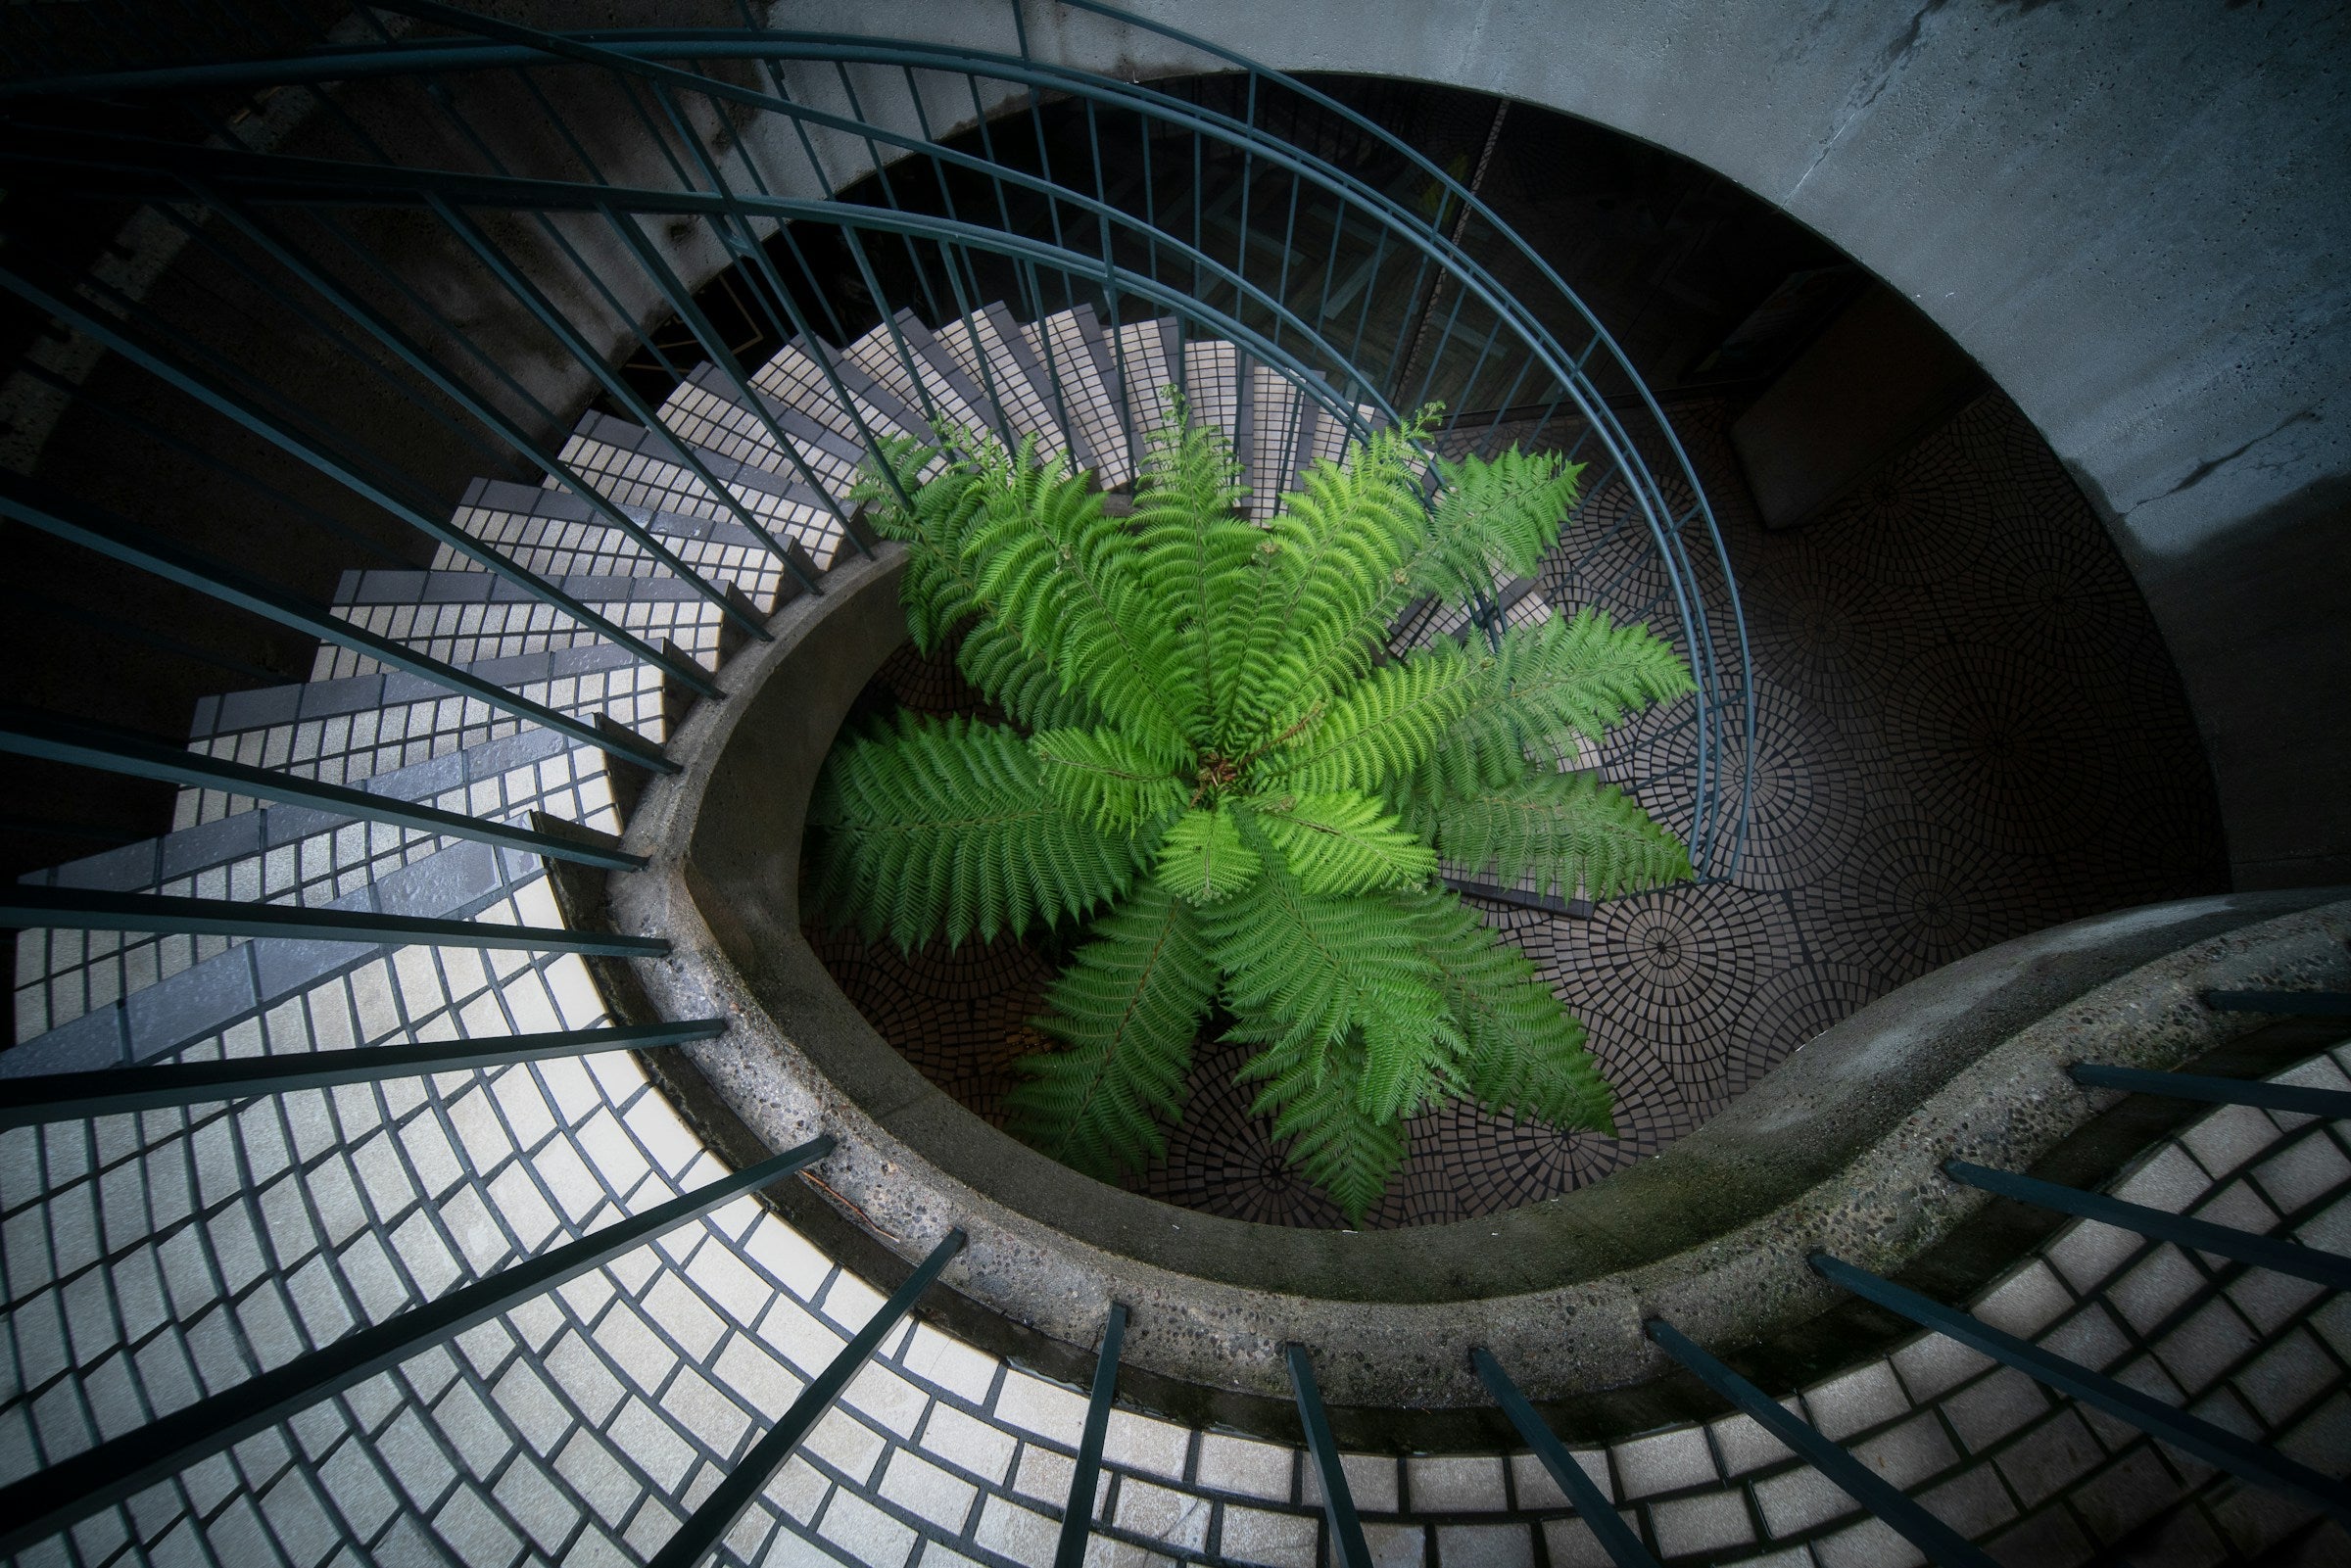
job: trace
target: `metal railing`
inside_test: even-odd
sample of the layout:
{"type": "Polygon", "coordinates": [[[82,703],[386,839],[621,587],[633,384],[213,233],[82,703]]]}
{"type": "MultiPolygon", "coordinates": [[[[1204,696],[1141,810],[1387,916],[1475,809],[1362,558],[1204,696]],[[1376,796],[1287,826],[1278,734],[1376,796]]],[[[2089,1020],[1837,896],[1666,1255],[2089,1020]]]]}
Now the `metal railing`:
{"type": "MultiPolygon", "coordinates": [[[[690,375],[627,300],[664,308],[783,463],[772,482],[842,549],[864,549],[821,431],[763,391],[653,225],[691,218],[719,240],[764,343],[795,347],[823,389],[832,435],[866,452],[930,419],[977,418],[1010,437],[1036,429],[1036,404],[937,349],[949,329],[1002,344],[1055,315],[1093,322],[1100,357],[1082,368],[1055,331],[1035,332],[1027,388],[1070,450],[1090,444],[1070,402],[1084,367],[1125,388],[1156,372],[1248,426],[1252,391],[1271,389],[1279,428],[1249,432],[1289,472],[1324,426],[1349,442],[1435,398],[1448,405],[1440,451],[1553,436],[1594,464],[1585,506],[1603,520],[1583,563],[1635,595],[1619,608],[1661,620],[1698,674],[1683,801],[1696,863],[1719,877],[1738,864],[1751,709],[1738,603],[1713,519],[1673,433],[1613,344],[1553,272],[1454,177],[1325,93],[1094,0],[1064,0],[1209,50],[1239,71],[1242,115],[1036,59],[1018,24],[1009,52],[764,30],[547,34],[415,0],[383,7],[461,34],[337,45],[265,58],[0,83],[13,239],[53,196],[149,201],[359,368],[490,456],[531,463],[746,636],[762,636],[759,607],[707,577],[560,451],[563,420],[435,304],[431,288],[353,231],[351,213],[393,209],[428,230],[436,266],[451,257],[646,434],[801,591],[823,591],[816,561],[611,358],[614,344],[680,387],[690,375]],[[381,82],[477,155],[479,166],[420,166],[391,155],[328,84],[381,82]],[[253,150],[221,105],[289,85],[321,88],[318,123],[342,156],[253,150]],[[616,182],[556,111],[585,92],[633,115],[672,180],[616,182]],[[486,140],[452,83],[495,73],[544,114],[546,137],[486,140]],[[1350,137],[1384,150],[1440,193],[1432,213],[1311,149],[1350,137]],[[93,103],[144,107],[146,130],[110,129],[69,110],[93,103]],[[869,160],[845,190],[818,142],[869,160]],[[1498,261],[1538,279],[1535,305],[1498,283],[1498,261]],[[935,133],[934,107],[968,103],[971,130],[935,133]],[[850,113],[802,101],[829,71],[850,113]],[[844,301],[819,251],[847,267],[863,298],[844,301]],[[1186,349],[1228,344],[1229,362],[1186,349]],[[1190,384],[1212,362],[1224,386],[1190,384]]],[[[0,1553],[32,1544],[282,1417],[831,1152],[821,1138],[374,1325],[0,1490],[0,1553]]],[[[127,291],[43,274],[14,244],[0,286],[702,697],[716,694],[706,672],[442,517],[447,505],[387,453],[214,352],[127,291]]],[[[721,1020],[5,1080],[0,1127],[715,1036],[721,1020]]],[[[256,574],[41,486],[0,481],[0,514],[341,645],[642,769],[673,767],[646,737],[568,714],[300,600],[256,574]]],[[[0,750],[273,799],[608,870],[635,863],[597,835],[520,827],[190,753],[111,727],[14,709],[0,713],[0,750]]],[[[665,952],[661,938],[24,885],[0,899],[0,922],[636,954],[665,952]]],[[[2241,1476],[2351,1519],[2341,1484],[1840,1259],[1819,1257],[1822,1276],[2241,1476]]],[[[965,1244],[951,1230],[682,1526],[656,1561],[673,1568],[699,1560],[965,1244]]],[[[1648,1329],[1662,1352],[1768,1428],[1938,1563],[1980,1563],[1982,1553],[1667,1322],[1648,1329]]],[[[1952,1180],[2342,1287],[2342,1260],[2012,1173],[1954,1163],[1952,1180]]],[[[1491,1354],[1474,1352],[1474,1371],[1618,1564],[1654,1560],[1491,1354]]],[[[1305,1350],[1286,1359],[1336,1558],[1356,1568],[1369,1557],[1305,1350]]],[[[1114,1304],[1106,1324],[1056,1561],[1082,1559],[1128,1312],[1114,1304]]],[[[2342,1116],[2345,1095],[2083,1066],[2082,1083],[2342,1116]]],[[[2339,996],[2216,992],[2214,1008],[2340,1016],[2339,996]]],[[[1118,447],[1090,455],[1133,469],[1137,432],[1122,399],[1118,447]]],[[[60,63],[37,39],[11,58],[37,71],[60,63]]],[[[244,475],[266,504],[287,502],[263,474],[244,475]]]]}
{"type": "MultiPolygon", "coordinates": [[[[674,383],[693,367],[640,319],[656,301],[787,460],[792,496],[842,522],[840,505],[652,228],[690,217],[718,239],[762,343],[812,345],[841,424],[869,448],[880,435],[869,391],[836,354],[860,329],[914,414],[977,417],[1011,437],[1028,421],[981,364],[951,398],[931,364],[930,333],[958,323],[971,332],[999,301],[1027,324],[1082,308],[1099,321],[1113,380],[1161,375],[1190,394],[1201,343],[1231,344],[1242,365],[1212,402],[1277,384],[1279,430],[1254,432],[1285,471],[1319,419],[1353,440],[1432,401],[1445,404],[1440,451],[1487,451],[1510,439],[1559,446],[1590,466],[1567,572],[1580,601],[1659,626],[1692,665],[1700,694],[1639,735],[1644,803],[1685,832],[1702,877],[1732,876],[1743,848],[1751,709],[1743,617],[1712,515],[1676,437],[1614,344],[1552,270],[1450,174],[1328,96],[1240,60],[1242,114],[1036,59],[1010,5],[1005,51],[760,29],[548,34],[417,0],[377,8],[459,34],[324,46],[273,57],[0,83],[12,175],[67,194],[146,200],[372,376],[488,454],[542,470],[731,616],[744,614],[554,451],[565,424],[541,397],[481,352],[421,281],[353,230],[354,212],[391,207],[425,220],[479,293],[501,300],[615,408],[667,443],[666,454],[812,588],[812,574],[691,443],[667,434],[648,389],[609,362],[610,346],[674,383]],[[332,91],[318,92],[311,138],[340,157],[253,151],[218,106],[259,94],[340,82],[393,95],[468,155],[428,165],[397,153],[332,91]],[[649,155],[621,178],[556,110],[588,94],[633,123],[649,155]],[[1435,209],[1309,150],[1335,126],[1436,193],[1435,209]],[[478,91],[489,81],[517,86],[547,134],[484,133],[478,91]],[[139,135],[94,125],[60,106],[98,100],[140,108],[139,135]],[[1163,361],[1130,365],[1129,323],[1172,322],[1163,361]],[[1534,306],[1499,282],[1497,264],[1541,292],[1534,306]]],[[[702,678],[441,520],[441,507],[354,431],[330,431],[122,293],[11,272],[0,286],[154,371],[205,404],[691,687],[702,678]]],[[[1041,390],[1064,432],[1078,375],[1052,332],[1037,338],[1041,390]]],[[[1123,459],[1130,469],[1138,432],[1122,402],[1123,459]]]]}

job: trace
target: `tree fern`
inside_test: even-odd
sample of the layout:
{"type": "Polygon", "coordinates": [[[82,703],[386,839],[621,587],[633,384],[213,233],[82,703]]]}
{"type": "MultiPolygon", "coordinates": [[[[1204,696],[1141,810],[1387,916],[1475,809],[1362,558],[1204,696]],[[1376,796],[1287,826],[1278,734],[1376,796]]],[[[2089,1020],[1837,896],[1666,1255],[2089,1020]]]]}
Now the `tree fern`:
{"type": "Polygon", "coordinates": [[[1512,450],[1491,460],[1473,457],[1458,464],[1441,458],[1434,463],[1443,485],[1442,499],[1428,524],[1427,537],[1411,564],[1411,592],[1432,594],[1454,604],[1465,604],[1490,592],[1497,577],[1530,576],[1557,542],[1561,528],[1576,499],[1582,467],[1553,453],[1529,454],[1512,450]]]}
{"type": "Polygon", "coordinates": [[[1130,836],[1109,833],[1058,807],[1042,787],[1029,744],[1013,731],[960,719],[933,720],[902,716],[892,735],[837,747],[820,779],[808,819],[816,833],[811,898],[820,907],[851,916],[870,939],[886,929],[907,948],[941,933],[952,945],[977,932],[984,940],[1079,916],[1127,892],[1142,855],[1130,836]]]}
{"type": "Polygon", "coordinates": [[[1692,874],[1685,847],[1625,794],[1590,776],[1526,764],[1518,776],[1499,784],[1474,783],[1453,788],[1424,776],[1398,799],[1399,814],[1421,835],[1432,838],[1439,856],[1471,877],[1495,870],[1504,885],[1516,884],[1529,870],[1541,872],[1571,889],[1580,884],[1590,897],[1601,899],[1687,879],[1692,874]]]}
{"type": "Polygon", "coordinates": [[[1516,946],[1501,940],[1451,892],[1422,890],[1398,898],[1437,972],[1440,989],[1467,1043],[1462,1059],[1467,1090],[1483,1108],[1496,1114],[1614,1134],[1609,1092],[1585,1048],[1585,1031],[1537,978],[1533,965],[1516,946]]]}
{"type": "Polygon", "coordinates": [[[886,445],[881,458],[914,494],[903,503],[876,468],[859,494],[879,528],[909,551],[903,593],[911,635],[927,650],[959,634],[958,665],[1012,725],[907,720],[837,746],[810,808],[811,907],[909,945],[1094,919],[1037,1026],[1059,1048],[1028,1059],[1007,1106],[1011,1130],[1082,1171],[1113,1178],[1157,1159],[1183,1099],[1194,1035],[1217,999],[1251,1054],[1240,1073],[1299,1166],[1360,1221],[1407,1157],[1409,1118],[1451,1097],[1561,1126],[1607,1127],[1609,1095],[1569,1018],[1521,955],[1432,880],[1441,861],[1513,880],[1528,873],[1604,896],[1688,875],[1683,847],[1625,795],[1556,764],[1634,712],[1690,692],[1689,675],[1662,640],[1591,611],[1503,633],[1496,650],[1449,641],[1385,661],[1386,621],[1413,591],[1467,601],[1490,592],[1492,573],[1532,573],[1573,506],[1578,471],[1551,455],[1436,463],[1432,510],[1421,422],[1374,435],[1340,464],[1319,463],[1263,526],[1240,520],[1230,447],[1173,397],[1139,473],[1131,519],[1110,517],[1084,477],[969,430],[886,445]]]}
{"type": "Polygon", "coordinates": [[[957,652],[957,667],[967,680],[1016,725],[1032,731],[1061,728],[1094,728],[1103,722],[1099,711],[1082,692],[1064,687],[1059,674],[1022,645],[1018,638],[990,619],[972,622],[957,652]]]}
{"type": "Polygon", "coordinates": [[[1597,740],[1633,711],[1693,692],[1690,674],[1670,646],[1643,626],[1615,627],[1604,613],[1587,609],[1570,618],[1555,615],[1535,627],[1513,626],[1505,632],[1492,664],[1481,667],[1481,685],[1434,749],[1444,778],[1453,784],[1511,778],[1527,754],[1562,762],[1572,757],[1578,736],[1597,740]]]}
{"type": "Polygon", "coordinates": [[[1202,941],[1193,907],[1148,884],[1094,924],[1094,939],[1083,945],[1046,995],[1051,1012],[1036,1026],[1064,1049],[1023,1059],[1024,1080],[1007,1095],[1007,1128],[1039,1150],[1084,1172],[1108,1179],[1145,1164],[1165,1148],[1158,1122],[1178,1117],[1198,1027],[1217,990],[1217,972],[1202,941]]]}
{"type": "Polygon", "coordinates": [[[960,628],[965,633],[957,654],[958,668],[973,685],[1018,724],[1031,729],[1092,725],[1099,716],[1090,700],[1066,686],[1052,666],[1024,647],[1019,639],[993,620],[982,619],[977,577],[963,556],[971,526],[984,513],[983,475],[970,462],[945,460],[937,447],[911,437],[884,438],[881,464],[872,458],[851,498],[868,507],[868,515],[882,534],[907,544],[908,559],[901,590],[911,641],[927,655],[960,628]],[[882,462],[894,470],[915,499],[910,511],[879,475],[882,462]],[[928,469],[937,476],[926,484],[918,477],[928,469]]]}

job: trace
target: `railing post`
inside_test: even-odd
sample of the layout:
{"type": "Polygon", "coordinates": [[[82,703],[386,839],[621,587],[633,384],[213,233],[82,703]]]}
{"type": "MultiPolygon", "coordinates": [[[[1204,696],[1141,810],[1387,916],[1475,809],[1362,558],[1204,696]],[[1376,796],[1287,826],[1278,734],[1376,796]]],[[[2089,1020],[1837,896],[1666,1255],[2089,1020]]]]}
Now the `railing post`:
{"type": "Polygon", "coordinates": [[[1756,1387],[1661,1319],[1651,1319],[1645,1326],[1650,1337],[1716,1393],[1727,1399],[1943,1568],[1994,1568],[1990,1557],[1809,1424],[1794,1416],[1756,1387]]]}
{"type": "Polygon", "coordinates": [[[1332,1559],[1345,1568],[1372,1568],[1372,1562],[1305,1347],[1293,1344],[1285,1348],[1285,1356],[1311,1458],[1316,1466],[1330,1533],[1332,1559]]]}
{"type": "Polygon", "coordinates": [[[2109,1413],[2211,1464],[2257,1484],[2303,1497],[2351,1528],[2351,1489],[2270,1448],[2256,1444],[2052,1353],[1828,1255],[1815,1253],[1810,1259],[1815,1270],[1836,1285],[1995,1358],[2059,1391],[2109,1413]]]}
{"type": "Polygon", "coordinates": [[[1128,1310],[1124,1304],[1113,1303],[1106,1323],[1054,1560],[1054,1568],[1081,1568],[1085,1554],[1109,1416],[1113,1405],[1128,1310]]]}
{"type": "Polygon", "coordinates": [[[1470,1352],[1473,1366],[1490,1393],[1618,1568],[1657,1568],[1656,1561],[1618,1513],[1488,1351],[1480,1347],[1470,1352]]]}
{"type": "Polygon", "coordinates": [[[33,1124],[402,1077],[511,1065],[616,1050],[659,1048],[721,1035],[728,1021],[712,1019],[464,1040],[369,1047],[259,1057],[0,1077],[0,1129],[33,1124]]]}
{"type": "Polygon", "coordinates": [[[954,1228],[936,1246],[914,1271],[810,1383],[766,1435],[758,1441],[655,1556],[649,1568],[691,1568],[711,1550],[870,1357],[967,1241],[964,1231],[954,1228]]]}
{"type": "Polygon", "coordinates": [[[1995,1195],[2122,1227],[2192,1250],[2228,1257],[2252,1265],[2308,1279],[2333,1290],[2351,1290],[2351,1258],[2128,1202],[2100,1193],[2089,1192],[1962,1161],[1946,1162],[1945,1171],[1955,1180],[1995,1195]]]}

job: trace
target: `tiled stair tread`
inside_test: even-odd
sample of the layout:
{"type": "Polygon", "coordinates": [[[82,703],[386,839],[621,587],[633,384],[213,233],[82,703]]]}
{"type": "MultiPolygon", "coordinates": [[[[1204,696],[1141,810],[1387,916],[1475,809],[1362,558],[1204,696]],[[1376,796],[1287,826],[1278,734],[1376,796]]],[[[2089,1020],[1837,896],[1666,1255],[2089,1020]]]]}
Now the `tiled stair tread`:
{"type": "MultiPolygon", "coordinates": [[[[637,542],[613,527],[587,502],[566,490],[498,480],[476,479],[469,485],[457,520],[464,527],[468,511],[495,517],[597,530],[609,544],[600,545],[598,551],[647,561],[653,571],[667,570],[648,556],[637,542]]],[[[675,549],[686,544],[707,543],[752,550],[773,560],[773,554],[760,539],[733,516],[678,512],[631,503],[616,503],[616,508],[675,549]]],[[[447,563],[436,562],[439,569],[482,571],[480,564],[460,556],[447,563]]]]}
{"type": "MultiPolygon", "coordinates": [[[[519,660],[604,645],[598,632],[556,621],[535,606],[516,604],[393,603],[340,607],[338,618],[393,641],[413,652],[461,668],[510,665],[519,660]]],[[[706,672],[716,669],[724,645],[722,610],[704,599],[641,598],[606,603],[607,617],[638,638],[656,646],[665,642],[706,672]]],[[[339,645],[322,650],[313,665],[312,678],[326,682],[391,671],[387,663],[339,645]]]]}
{"type": "Polygon", "coordinates": [[[989,404],[982,386],[964,372],[935,334],[910,308],[901,308],[890,321],[876,327],[849,346],[846,354],[882,381],[898,389],[902,399],[913,398],[916,406],[922,406],[922,399],[914,396],[917,383],[944,416],[955,422],[988,424],[989,404]]]}
{"type": "MultiPolygon", "coordinates": [[[[681,464],[672,433],[653,430],[591,408],[574,427],[573,440],[614,450],[674,469],[698,488],[701,482],[681,464]]],[[[833,498],[815,492],[793,474],[782,474],[690,443],[681,443],[721,481],[782,501],[829,515],[833,498]]]]}
{"type": "MultiPolygon", "coordinates": [[[[429,570],[369,569],[343,573],[334,601],[337,608],[360,606],[458,604],[536,604],[544,602],[526,589],[503,577],[483,572],[429,570]]],[[[553,586],[584,602],[594,604],[620,601],[710,601],[695,586],[676,576],[599,575],[552,578],[553,586]]]]}
{"type": "Polygon", "coordinates": [[[1030,359],[1027,345],[1015,334],[1007,335],[1004,322],[983,311],[971,318],[947,322],[934,335],[937,348],[947,356],[979,397],[978,406],[998,434],[1036,434],[1043,449],[1058,451],[1068,447],[1068,436],[1054,408],[1051,382],[1030,359]]]}
{"type": "MultiPolygon", "coordinates": [[[[617,505],[737,521],[731,505],[713,495],[698,477],[660,451],[642,451],[606,438],[623,435],[663,445],[635,425],[592,412],[565,444],[562,456],[617,505]]],[[[743,507],[781,543],[794,541],[821,566],[829,563],[844,537],[831,499],[817,495],[799,482],[709,452],[702,459],[743,507]]]]}
{"type": "MultiPolygon", "coordinates": [[[[89,1069],[153,1058],[176,1050],[383,949],[363,943],[276,938],[245,942],[0,1054],[0,1076],[89,1069]]],[[[318,907],[408,916],[469,918],[512,896],[517,888],[542,875],[537,856],[461,839],[318,907]]]]}
{"type": "Polygon", "coordinates": [[[848,412],[841,409],[823,367],[828,364],[856,404],[860,415],[876,436],[904,435],[922,437],[929,429],[919,410],[908,406],[898,396],[829,346],[797,338],[782,348],[750,378],[755,389],[809,414],[863,451],[863,438],[848,412]]]}
{"type": "MultiPolygon", "coordinates": [[[[152,890],[173,880],[246,857],[257,856],[360,820],[298,802],[264,802],[255,808],[62,865],[19,879],[43,885],[117,891],[152,890]]],[[[430,803],[567,751],[593,751],[554,732],[536,728],[369,778],[351,786],[389,799],[430,803]]]]}
{"type": "Polygon", "coordinates": [[[1102,328],[1088,305],[1045,316],[1042,321],[1020,324],[1018,330],[1033,360],[1047,363],[1048,374],[1062,374],[1062,399],[1070,416],[1073,437],[1080,443],[1106,489],[1132,478],[1128,434],[1124,421],[1122,394],[1116,370],[1104,347],[1102,328]],[[1076,366],[1075,377],[1062,366],[1076,366]]]}
{"type": "MultiPolygon", "coordinates": [[[[764,426],[743,401],[741,391],[726,374],[706,362],[696,367],[657,410],[667,424],[669,413],[678,407],[681,395],[693,392],[727,405],[741,425],[729,424],[728,433],[754,444],[761,452],[779,462],[790,462],[777,451],[764,426]]],[[[863,458],[863,446],[796,405],[761,388],[755,380],[746,378],[760,398],[763,409],[778,428],[806,451],[854,466],[863,458]]],[[[708,442],[695,441],[703,451],[724,451],[708,442]]],[[[708,416],[696,416],[706,425],[708,416]]]]}
{"type": "Polygon", "coordinates": [[[1117,336],[1114,363],[1123,368],[1123,384],[1130,422],[1140,441],[1142,433],[1157,427],[1165,416],[1164,390],[1176,382],[1176,328],[1173,319],[1122,323],[1117,336]]]}
{"type": "MultiPolygon", "coordinates": [[[[191,740],[319,718],[342,716],[399,704],[445,699],[479,700],[411,673],[397,671],[224,693],[199,699],[190,729],[191,740]]],[[[633,666],[639,661],[626,650],[601,641],[591,645],[482,661],[464,666],[466,672],[509,689],[550,683],[577,676],[633,666]]]]}
{"type": "MultiPolygon", "coordinates": [[[[191,823],[154,839],[82,859],[24,879],[49,885],[325,906],[357,884],[435,853],[454,840],[431,832],[289,801],[260,800],[216,790],[183,789],[180,818],[191,823]]],[[[602,753],[546,730],[528,730],[358,782],[354,786],[374,795],[420,802],[493,821],[519,822],[536,810],[611,832],[620,828],[602,753]]],[[[42,1032],[200,963],[244,939],[183,933],[34,931],[19,937],[14,981],[17,1031],[42,1032]]]]}

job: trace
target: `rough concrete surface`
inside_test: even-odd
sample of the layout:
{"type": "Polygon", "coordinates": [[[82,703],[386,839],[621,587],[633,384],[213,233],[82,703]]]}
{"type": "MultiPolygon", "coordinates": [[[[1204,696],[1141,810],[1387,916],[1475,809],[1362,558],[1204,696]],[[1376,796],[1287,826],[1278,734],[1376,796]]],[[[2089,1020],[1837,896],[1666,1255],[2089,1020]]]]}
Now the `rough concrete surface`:
{"type": "Polygon", "coordinates": [[[772,1148],[831,1130],[841,1142],[823,1178],[868,1227],[909,1258],[958,1223],[972,1240],[946,1278],[964,1296],[1065,1345],[1089,1342],[1114,1298],[1133,1309],[1128,1362],[1176,1382],[1274,1398],[1286,1391],[1282,1347],[1308,1344],[1333,1402],[1443,1407],[1482,1402],[1465,1352],[1482,1343],[1515,1368],[1530,1396],[1552,1398],[1635,1381],[1662,1364],[1639,1325],[1662,1311],[1703,1343],[1746,1345],[1815,1316],[1834,1300],[1804,1261],[1821,1247],[1879,1269],[1920,1253],[1982,1202],[1939,1174],[1944,1158],[2025,1165],[2113,1100],[2073,1086],[2063,1068],[2085,1056],[2156,1067],[2191,1059],[2248,1026],[2196,1002],[2211,985],[2351,984],[2351,907],[2311,892],[2235,895],[2102,916],[1999,946],[1902,988],[1819,1037],[1725,1114],[1661,1157],[1590,1188],[1490,1219],[1399,1231],[1303,1233],[1184,1212],[1080,1177],[991,1128],[916,1073],[847,1004],[800,934],[796,873],[805,807],[832,736],[866,680],[902,636],[894,546],[777,612],[774,639],[724,667],[725,701],[697,704],[669,746],[683,771],[648,787],[626,836],[649,867],[610,879],[612,917],[622,930],[666,932],[676,951],[632,966],[653,1004],[667,1016],[733,1016],[736,1028],[686,1053],[728,1108],[772,1148]]]}

